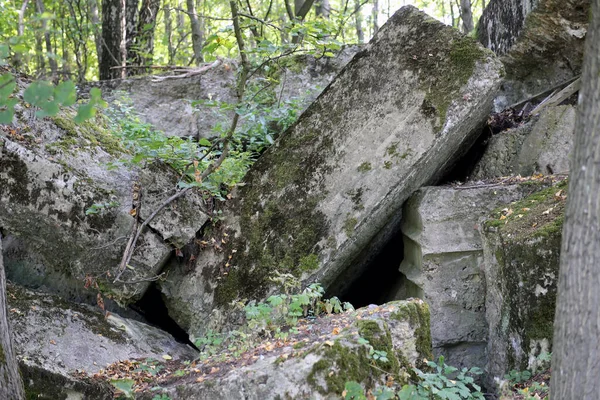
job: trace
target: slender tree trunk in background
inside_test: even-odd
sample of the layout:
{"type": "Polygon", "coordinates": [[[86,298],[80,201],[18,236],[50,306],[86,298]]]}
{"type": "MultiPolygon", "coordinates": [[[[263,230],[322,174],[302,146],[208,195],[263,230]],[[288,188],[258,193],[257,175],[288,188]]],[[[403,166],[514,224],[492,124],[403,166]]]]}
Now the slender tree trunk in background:
{"type": "Polygon", "coordinates": [[[197,14],[194,0],[186,0],[187,8],[190,20],[191,27],[192,33],[192,45],[193,47],[195,64],[198,65],[204,61],[202,52],[204,40],[204,35],[202,30],[202,26],[197,14]]]}
{"type": "Polygon", "coordinates": [[[451,22],[451,26],[453,27],[457,27],[455,25],[455,14],[453,1],[451,0],[450,3],[451,22]]]}
{"type": "Polygon", "coordinates": [[[103,55],[99,66],[100,80],[121,78],[125,78],[125,68],[120,68],[111,69],[113,67],[125,67],[126,50],[125,39],[126,41],[125,20],[125,0],[102,0],[102,27],[103,55]]]}
{"type": "MultiPolygon", "coordinates": [[[[25,12],[29,2],[29,0],[24,0],[20,9],[18,16],[17,37],[22,37],[24,32],[24,18],[25,12]]],[[[20,53],[15,53],[15,54],[12,60],[14,66],[18,69],[22,68],[22,59],[20,53]]],[[[37,38],[37,33],[36,36],[37,38]]]]}
{"type": "Polygon", "coordinates": [[[165,40],[167,44],[168,54],[168,62],[169,66],[174,64],[174,49],[172,40],[173,38],[172,27],[171,14],[171,10],[170,5],[168,0],[165,0],[163,6],[164,14],[165,36],[165,40]]]}
{"type": "MultiPolygon", "coordinates": [[[[138,33],[138,16],[139,0],[125,0],[125,35],[126,57],[127,64],[130,65],[131,61],[134,59],[138,49],[136,48],[135,43],[136,37],[138,33]]],[[[128,75],[131,71],[127,71],[128,75]]]]}
{"type": "Polygon", "coordinates": [[[379,7],[379,1],[377,0],[373,0],[372,17],[372,35],[374,36],[377,32],[379,29],[378,21],[379,7]]]}
{"type": "Polygon", "coordinates": [[[588,29],[585,50],[585,57],[575,133],[575,145],[571,168],[567,208],[563,232],[557,302],[554,329],[551,387],[553,400],[600,400],[600,272],[600,0],[592,0],[592,18],[588,29]]]}
{"type": "Polygon", "coordinates": [[[36,30],[35,35],[35,39],[36,43],[35,48],[37,64],[37,70],[41,72],[42,74],[45,69],[45,59],[43,55],[43,40],[42,36],[41,31],[36,30]]]}
{"type": "Polygon", "coordinates": [[[315,12],[317,16],[320,16],[326,19],[329,19],[331,9],[329,0],[321,0],[316,3],[315,12]]]}
{"type": "Polygon", "coordinates": [[[94,38],[96,49],[97,60],[99,66],[101,63],[103,46],[102,48],[102,41],[101,34],[98,28],[100,25],[97,0],[88,0],[88,7],[90,19],[91,20],[94,32],[94,38]]]}
{"type": "MultiPolygon", "coordinates": [[[[48,27],[47,19],[44,18],[42,24],[42,28],[44,32],[44,36],[46,47],[46,52],[48,56],[48,60],[51,72],[52,77],[54,80],[57,76],[57,68],[56,55],[53,50],[50,33],[48,27]]],[[[36,7],[37,11],[41,16],[45,11],[43,0],[36,0],[36,7]]]]}
{"type": "MultiPolygon", "coordinates": [[[[177,45],[175,48],[175,55],[178,49],[183,48],[188,49],[188,42],[187,37],[188,33],[185,24],[185,16],[183,11],[185,7],[182,0],[177,0],[176,21],[176,29],[178,34],[177,45]]],[[[195,60],[195,56],[193,59],[195,60]]]]}
{"type": "Polygon", "coordinates": [[[485,0],[482,0],[482,11],[485,10],[486,6],[486,4],[485,0]]]}
{"type": "Polygon", "coordinates": [[[0,233],[0,399],[7,400],[20,400],[25,399],[23,384],[18,368],[18,363],[15,356],[10,338],[10,330],[8,325],[6,295],[6,282],[2,254],[2,237],[0,233]]]}
{"type": "MultiPolygon", "coordinates": [[[[143,0],[139,14],[138,21],[138,25],[135,34],[133,47],[135,49],[128,64],[137,66],[152,65],[154,48],[154,36],[157,20],[157,16],[160,6],[160,0],[143,0]]],[[[137,68],[128,71],[129,76],[147,72],[147,69],[137,68]]]]}
{"type": "Polygon", "coordinates": [[[468,35],[474,28],[473,22],[473,18],[470,0],[460,0],[460,15],[463,22],[463,32],[468,35]]]}
{"type": "Polygon", "coordinates": [[[363,21],[363,17],[361,12],[360,9],[361,4],[360,0],[355,0],[354,8],[355,24],[358,43],[362,44],[364,41],[363,21]]]}

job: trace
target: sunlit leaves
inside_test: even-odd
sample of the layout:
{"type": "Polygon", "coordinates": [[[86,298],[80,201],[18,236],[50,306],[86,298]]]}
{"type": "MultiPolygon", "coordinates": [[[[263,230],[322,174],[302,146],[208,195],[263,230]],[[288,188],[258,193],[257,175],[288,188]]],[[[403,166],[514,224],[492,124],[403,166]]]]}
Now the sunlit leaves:
{"type": "Polygon", "coordinates": [[[73,105],[76,100],[76,95],[75,86],[72,81],[67,81],[55,86],[49,82],[40,80],[32,82],[25,91],[23,95],[23,100],[35,107],[40,108],[36,112],[36,116],[40,118],[48,116],[53,116],[57,114],[61,106],[67,107],[73,105]]]}
{"type": "Polygon", "coordinates": [[[96,88],[92,88],[90,91],[90,98],[89,103],[78,106],[77,114],[73,120],[77,123],[81,123],[95,116],[97,108],[104,108],[108,105],[102,98],[100,89],[96,88]]]}

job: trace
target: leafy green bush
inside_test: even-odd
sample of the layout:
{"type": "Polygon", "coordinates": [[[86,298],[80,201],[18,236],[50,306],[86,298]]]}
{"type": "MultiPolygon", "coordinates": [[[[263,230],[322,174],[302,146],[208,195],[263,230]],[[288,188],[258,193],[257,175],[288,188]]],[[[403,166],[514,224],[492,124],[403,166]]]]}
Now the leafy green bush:
{"type": "MultiPolygon", "coordinates": [[[[230,355],[237,356],[250,349],[262,338],[266,337],[286,340],[290,333],[294,333],[299,318],[324,314],[340,313],[354,308],[348,303],[343,303],[337,298],[323,299],[324,290],[319,283],[312,284],[299,293],[291,293],[298,290],[300,283],[292,274],[278,274],[272,280],[281,284],[285,293],[273,295],[263,302],[258,302],[253,300],[242,306],[247,323],[240,329],[224,333],[207,332],[204,336],[195,341],[195,345],[202,350],[200,358],[204,359],[215,356],[227,357],[228,355],[224,350],[228,351],[230,355]]],[[[374,358],[379,357],[385,357],[385,354],[374,354],[374,358]]]]}
{"type": "Polygon", "coordinates": [[[218,145],[218,140],[211,142],[204,138],[197,141],[190,137],[186,139],[174,136],[168,137],[163,132],[156,130],[149,124],[141,122],[139,118],[134,112],[129,99],[122,94],[120,100],[114,102],[113,107],[106,112],[109,117],[112,133],[122,141],[124,147],[132,156],[120,158],[119,163],[133,165],[143,165],[157,161],[170,165],[181,176],[179,187],[183,188],[191,186],[199,188],[210,196],[223,200],[232,187],[240,182],[251,164],[250,153],[231,150],[221,166],[204,180],[200,179],[201,174],[217,158],[221,155],[221,150],[218,145]]]}
{"type": "MultiPolygon", "coordinates": [[[[384,400],[397,398],[401,400],[484,400],[484,396],[481,391],[481,387],[476,384],[473,377],[482,373],[481,369],[474,367],[469,369],[465,368],[459,370],[454,367],[445,364],[444,357],[441,355],[437,363],[430,361],[426,364],[431,368],[431,372],[425,372],[417,368],[412,368],[418,379],[418,383],[405,385],[398,391],[388,387],[377,387],[370,395],[378,400],[384,400]]],[[[345,400],[366,400],[365,389],[357,382],[347,382],[345,387],[344,396],[345,400]]],[[[384,363],[383,359],[378,360],[384,363]]]]}

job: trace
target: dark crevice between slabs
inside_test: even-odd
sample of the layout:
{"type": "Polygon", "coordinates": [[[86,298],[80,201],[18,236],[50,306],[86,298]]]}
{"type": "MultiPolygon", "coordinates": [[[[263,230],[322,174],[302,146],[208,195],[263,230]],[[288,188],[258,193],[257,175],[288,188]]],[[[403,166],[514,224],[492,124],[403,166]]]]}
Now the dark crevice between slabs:
{"type": "Polygon", "coordinates": [[[139,301],[130,306],[134,310],[140,313],[146,320],[146,322],[159,328],[169,333],[177,342],[190,345],[193,348],[199,351],[197,347],[190,341],[188,333],[175,322],[169,315],[161,293],[153,282],[139,301]]]}

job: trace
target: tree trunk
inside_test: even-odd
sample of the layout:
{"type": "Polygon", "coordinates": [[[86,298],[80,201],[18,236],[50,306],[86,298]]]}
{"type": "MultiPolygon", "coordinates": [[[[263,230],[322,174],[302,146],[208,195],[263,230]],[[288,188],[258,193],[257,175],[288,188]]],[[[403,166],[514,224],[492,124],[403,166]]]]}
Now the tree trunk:
{"type": "MultiPolygon", "coordinates": [[[[24,31],[24,18],[25,12],[29,2],[29,0],[24,0],[18,14],[17,36],[22,38],[24,31]]],[[[12,62],[16,69],[22,69],[22,59],[20,53],[15,53],[12,59],[12,62]]],[[[37,32],[36,37],[37,39],[37,32]]]]}
{"type": "MultiPolygon", "coordinates": [[[[56,55],[53,51],[53,47],[51,41],[50,33],[48,29],[47,23],[47,19],[44,18],[42,24],[42,28],[44,32],[44,35],[46,47],[46,51],[48,56],[48,61],[50,66],[52,78],[55,79],[57,76],[57,68],[56,55]]],[[[41,16],[45,11],[43,0],[36,0],[36,7],[37,11],[41,16]]]]}
{"type": "Polygon", "coordinates": [[[454,27],[455,27],[455,14],[453,1],[451,0],[450,3],[451,26],[454,27]]]}
{"type": "Polygon", "coordinates": [[[195,62],[197,66],[204,61],[202,52],[204,39],[204,34],[201,22],[197,14],[194,0],[186,0],[187,8],[190,20],[191,27],[192,33],[192,42],[195,62]]]}
{"type": "Polygon", "coordinates": [[[135,45],[135,40],[138,33],[138,16],[139,0],[125,0],[125,36],[126,56],[126,60],[128,64],[134,59],[137,52],[137,49],[135,45]]]}
{"type": "Polygon", "coordinates": [[[90,20],[91,20],[94,32],[94,38],[96,49],[97,60],[99,65],[101,64],[102,54],[102,39],[101,34],[98,28],[100,25],[97,0],[88,0],[88,5],[90,20]]]}
{"type": "Polygon", "coordinates": [[[172,39],[173,41],[173,30],[172,26],[170,2],[167,0],[165,0],[163,7],[164,13],[165,35],[165,40],[167,44],[168,54],[168,64],[173,66],[175,54],[172,39]]]}
{"type": "MultiPolygon", "coordinates": [[[[134,51],[129,57],[129,64],[137,66],[152,65],[154,48],[154,36],[157,20],[157,16],[160,5],[160,0],[143,0],[138,18],[138,25],[132,40],[134,43],[133,47],[134,51]]],[[[136,68],[128,71],[128,75],[134,75],[148,72],[148,70],[141,68],[136,68]]]]}
{"type": "Polygon", "coordinates": [[[473,22],[473,18],[470,0],[460,0],[460,12],[461,18],[463,22],[463,33],[468,34],[474,29],[473,22]]]}
{"type": "Polygon", "coordinates": [[[13,400],[20,400],[25,398],[23,383],[18,368],[18,363],[14,354],[10,338],[10,332],[8,324],[6,297],[6,282],[3,264],[2,249],[2,237],[0,233],[0,399],[13,400]]]}
{"type": "Polygon", "coordinates": [[[575,145],[571,171],[566,216],[564,225],[555,322],[551,386],[553,400],[595,400],[600,398],[600,325],[600,229],[600,21],[600,0],[593,0],[591,21],[587,33],[584,64],[575,134],[575,145]]]}
{"type": "Polygon", "coordinates": [[[355,0],[354,8],[355,24],[356,31],[357,37],[357,42],[361,44],[364,43],[364,39],[363,22],[363,18],[362,14],[360,10],[361,5],[361,1],[359,0],[355,0]]]}
{"type": "Polygon", "coordinates": [[[329,0],[319,0],[316,5],[315,12],[317,16],[320,16],[326,19],[329,19],[331,9],[329,0]]]}
{"type": "Polygon", "coordinates": [[[372,36],[374,36],[377,32],[379,28],[378,22],[379,8],[379,2],[378,0],[374,0],[373,2],[372,17],[372,36]]]}
{"type": "Polygon", "coordinates": [[[99,66],[100,80],[121,78],[125,77],[125,68],[117,68],[113,69],[112,67],[125,67],[126,49],[125,42],[126,38],[125,23],[125,0],[102,0],[102,29],[103,55],[99,66]]]}

